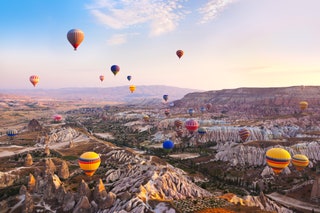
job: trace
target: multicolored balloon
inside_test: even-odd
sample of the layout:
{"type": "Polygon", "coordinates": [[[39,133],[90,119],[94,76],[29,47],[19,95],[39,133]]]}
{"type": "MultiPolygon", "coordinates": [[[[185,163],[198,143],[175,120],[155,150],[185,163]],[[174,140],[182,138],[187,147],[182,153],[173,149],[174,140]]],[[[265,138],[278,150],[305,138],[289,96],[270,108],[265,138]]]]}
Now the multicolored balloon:
{"type": "Polygon", "coordinates": [[[111,68],[111,70],[115,77],[115,75],[118,75],[116,74],[120,71],[120,67],[117,65],[112,65],[111,68]]]}
{"type": "Polygon", "coordinates": [[[38,84],[39,80],[39,77],[37,75],[33,75],[29,77],[30,82],[32,83],[34,87],[38,84]]]}
{"type": "Polygon", "coordinates": [[[180,120],[176,120],[175,119],[174,124],[176,128],[181,128],[183,124],[184,123],[180,120]]]}
{"type": "Polygon", "coordinates": [[[207,133],[207,129],[204,127],[199,127],[198,130],[198,134],[202,136],[203,135],[207,133]]]}
{"type": "Polygon", "coordinates": [[[130,85],[129,88],[130,92],[132,93],[136,90],[136,86],[134,85],[130,85]]]}
{"type": "Polygon", "coordinates": [[[183,50],[178,50],[177,49],[176,54],[179,58],[180,59],[183,55],[184,54],[183,50]]]}
{"type": "Polygon", "coordinates": [[[302,154],[297,154],[292,157],[292,164],[295,166],[296,170],[301,171],[306,167],[308,166],[309,162],[309,161],[308,157],[302,154]]]}
{"type": "Polygon", "coordinates": [[[201,114],[202,112],[203,114],[206,110],[205,107],[201,106],[203,107],[200,107],[201,114]]]}
{"type": "Polygon", "coordinates": [[[245,128],[241,128],[239,131],[239,135],[242,142],[245,142],[248,138],[250,135],[250,131],[249,130],[245,128]]]}
{"type": "Polygon", "coordinates": [[[163,145],[163,149],[169,150],[173,149],[174,145],[174,142],[170,140],[165,140],[162,145],[163,145]]]}
{"type": "Polygon", "coordinates": [[[166,109],[164,113],[167,117],[168,116],[170,115],[170,109],[166,109]]]}
{"type": "Polygon", "coordinates": [[[148,115],[144,115],[143,118],[145,122],[149,122],[150,118],[148,115]]]}
{"type": "Polygon", "coordinates": [[[104,81],[105,77],[102,75],[100,75],[99,78],[101,82],[104,81]]]}
{"type": "Polygon", "coordinates": [[[277,174],[281,173],[283,169],[287,167],[290,163],[291,159],[291,157],[290,153],[286,150],[282,148],[270,148],[266,153],[266,161],[269,167],[271,167],[275,174],[277,174]]]}
{"type": "Polygon", "coordinates": [[[128,74],[127,79],[129,82],[132,78],[132,76],[130,75],[129,76],[128,74]]]}
{"type": "Polygon", "coordinates": [[[192,134],[198,129],[199,125],[197,121],[192,119],[190,119],[186,121],[185,124],[186,129],[188,130],[190,134],[192,134]]]}
{"type": "Polygon", "coordinates": [[[87,176],[93,176],[93,175],[100,165],[101,160],[99,155],[97,153],[93,152],[86,152],[82,154],[78,160],[78,163],[80,167],[84,172],[87,176]]]}
{"type": "Polygon", "coordinates": [[[10,136],[8,137],[12,138],[18,134],[18,131],[15,129],[8,129],[6,132],[7,136],[10,136]]]}
{"type": "Polygon", "coordinates": [[[76,51],[78,47],[82,42],[84,39],[84,35],[83,31],[82,31],[79,29],[71,29],[67,34],[67,38],[70,43],[74,48],[75,52],[76,51]]]}

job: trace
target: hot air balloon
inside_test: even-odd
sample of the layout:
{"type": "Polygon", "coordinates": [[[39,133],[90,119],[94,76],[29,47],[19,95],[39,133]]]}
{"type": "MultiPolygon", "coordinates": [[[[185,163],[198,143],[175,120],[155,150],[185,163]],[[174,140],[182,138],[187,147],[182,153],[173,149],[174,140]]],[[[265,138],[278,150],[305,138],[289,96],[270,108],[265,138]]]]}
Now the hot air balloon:
{"type": "Polygon", "coordinates": [[[99,78],[101,82],[105,80],[103,79],[106,78],[102,75],[100,75],[99,78]]]}
{"type": "Polygon", "coordinates": [[[165,140],[163,143],[163,149],[170,150],[174,147],[174,143],[170,140],[165,140]]]}
{"type": "Polygon", "coordinates": [[[188,130],[190,134],[194,134],[192,133],[194,132],[198,129],[199,125],[197,121],[192,119],[190,119],[186,121],[185,124],[186,129],[188,130]]]}
{"type": "Polygon", "coordinates": [[[184,123],[180,120],[176,120],[175,119],[174,124],[176,128],[181,128],[183,124],[184,123]]]}
{"type": "Polygon", "coordinates": [[[203,135],[207,133],[207,129],[204,127],[199,127],[198,129],[198,133],[199,135],[203,135]]]}
{"type": "Polygon", "coordinates": [[[58,114],[55,114],[53,117],[54,122],[60,122],[62,120],[62,116],[58,114]]]}
{"type": "Polygon", "coordinates": [[[18,131],[15,129],[10,129],[6,131],[7,136],[8,136],[12,139],[14,139],[12,138],[18,134],[18,131]]]}
{"type": "Polygon", "coordinates": [[[301,101],[299,104],[301,110],[306,110],[308,106],[308,102],[304,101],[301,101]]]}
{"type": "Polygon", "coordinates": [[[79,29],[71,29],[67,34],[67,38],[70,43],[74,48],[75,52],[76,51],[78,47],[82,42],[84,39],[84,35],[83,31],[82,31],[79,29]]]}
{"type": "Polygon", "coordinates": [[[177,49],[176,54],[179,58],[179,59],[183,56],[184,52],[182,50],[178,50],[177,49]]]}
{"type": "Polygon", "coordinates": [[[150,119],[151,118],[147,115],[144,115],[143,118],[145,122],[148,122],[150,119]]]}
{"type": "Polygon", "coordinates": [[[239,131],[239,135],[241,139],[242,142],[245,142],[248,138],[250,135],[250,131],[249,130],[245,128],[241,128],[239,131]]]}
{"type": "Polygon", "coordinates": [[[292,164],[295,166],[296,170],[300,171],[304,169],[304,168],[308,166],[309,162],[309,161],[308,157],[302,154],[297,154],[292,157],[292,164]]]}
{"type": "Polygon", "coordinates": [[[117,65],[112,65],[111,68],[112,73],[115,75],[120,71],[120,67],[117,65]]]}
{"type": "Polygon", "coordinates": [[[128,74],[127,79],[129,82],[132,78],[132,76],[130,75],[129,76],[128,74]]]}
{"type": "Polygon", "coordinates": [[[131,86],[130,84],[129,89],[132,94],[136,89],[136,86],[132,85],[131,86]]]}
{"type": "Polygon", "coordinates": [[[98,168],[101,162],[100,157],[97,153],[93,152],[86,152],[82,154],[78,160],[78,163],[80,167],[85,173],[86,175],[91,176],[93,175],[98,168]]]}
{"type": "Polygon", "coordinates": [[[290,153],[286,150],[282,148],[270,148],[266,153],[266,161],[269,167],[271,167],[275,174],[279,174],[285,168],[290,164],[291,158],[290,153]]]}
{"type": "Polygon", "coordinates": [[[39,80],[39,77],[36,75],[32,75],[32,77],[31,75],[29,79],[30,81],[33,85],[34,87],[38,84],[39,80]]]}
{"type": "Polygon", "coordinates": [[[202,112],[203,114],[206,110],[205,107],[201,106],[203,107],[200,107],[201,114],[202,112]]]}
{"type": "Polygon", "coordinates": [[[188,112],[191,117],[195,112],[195,110],[191,108],[187,110],[189,111],[188,112]]]}
{"type": "Polygon", "coordinates": [[[164,94],[166,95],[163,95],[163,98],[166,102],[168,99],[168,95],[164,94]]]}
{"type": "Polygon", "coordinates": [[[170,110],[168,109],[166,109],[164,113],[167,117],[168,116],[170,115],[170,110]]]}
{"type": "Polygon", "coordinates": [[[169,105],[170,107],[174,107],[174,102],[170,102],[169,105]]]}

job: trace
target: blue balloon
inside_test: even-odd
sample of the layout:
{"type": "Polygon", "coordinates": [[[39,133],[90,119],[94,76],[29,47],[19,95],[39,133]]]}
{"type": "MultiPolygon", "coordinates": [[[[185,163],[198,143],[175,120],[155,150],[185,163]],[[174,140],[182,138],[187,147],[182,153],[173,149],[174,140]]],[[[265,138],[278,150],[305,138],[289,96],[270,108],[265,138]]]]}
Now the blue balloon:
{"type": "Polygon", "coordinates": [[[132,78],[132,76],[130,74],[128,77],[127,75],[127,79],[129,82],[132,78]]]}
{"type": "Polygon", "coordinates": [[[168,99],[168,95],[163,95],[163,98],[166,102],[168,99]]]}
{"type": "Polygon", "coordinates": [[[163,143],[163,148],[166,149],[172,149],[174,147],[174,143],[170,140],[165,140],[163,143]]]}

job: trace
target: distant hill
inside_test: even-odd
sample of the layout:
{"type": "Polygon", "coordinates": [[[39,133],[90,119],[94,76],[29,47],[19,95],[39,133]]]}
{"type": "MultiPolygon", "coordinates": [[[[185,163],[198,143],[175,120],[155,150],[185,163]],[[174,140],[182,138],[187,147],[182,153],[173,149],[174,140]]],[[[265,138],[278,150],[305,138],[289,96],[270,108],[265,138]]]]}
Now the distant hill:
{"type": "Polygon", "coordinates": [[[27,90],[0,90],[0,95],[13,95],[30,96],[38,98],[48,98],[60,100],[81,100],[104,101],[108,101],[130,103],[143,103],[145,104],[162,101],[162,97],[165,93],[169,95],[169,101],[177,100],[181,98],[185,95],[192,92],[199,92],[200,90],[159,85],[143,86],[137,85],[135,93],[130,93],[128,86],[124,86],[103,88],[72,88],[50,89],[36,89],[38,88],[27,90]]]}
{"type": "Polygon", "coordinates": [[[317,110],[320,106],[320,86],[293,86],[291,87],[256,88],[247,88],[227,89],[212,91],[190,93],[186,95],[181,99],[174,102],[175,106],[188,108],[188,107],[197,109],[210,103],[212,107],[211,111],[220,112],[222,111],[245,112],[252,114],[275,114],[281,111],[286,111],[297,112],[300,110],[299,105],[299,101],[307,101],[309,104],[309,109],[317,110]]]}

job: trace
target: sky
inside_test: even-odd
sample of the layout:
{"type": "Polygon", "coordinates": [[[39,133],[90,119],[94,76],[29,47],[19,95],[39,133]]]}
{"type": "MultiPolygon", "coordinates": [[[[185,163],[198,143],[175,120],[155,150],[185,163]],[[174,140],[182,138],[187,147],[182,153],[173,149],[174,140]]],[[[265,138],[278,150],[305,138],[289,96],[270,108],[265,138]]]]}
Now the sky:
{"type": "Polygon", "coordinates": [[[204,90],[214,90],[245,87],[279,87],[301,85],[320,85],[320,0],[146,0],[0,0],[0,89],[51,89],[74,87],[106,87],[123,86],[133,84],[137,86],[142,85],[163,85],[204,90]],[[67,39],[67,32],[72,29],[81,29],[86,37],[75,52],[67,39]],[[28,80],[30,75],[39,75],[40,81],[35,88],[28,80]],[[113,65],[120,65],[120,71],[115,77],[109,68],[113,65]],[[180,60],[175,53],[180,49],[185,52],[180,60]],[[100,74],[106,78],[102,83],[99,79],[100,74]],[[127,80],[128,75],[132,75],[132,81],[127,80]]]}

